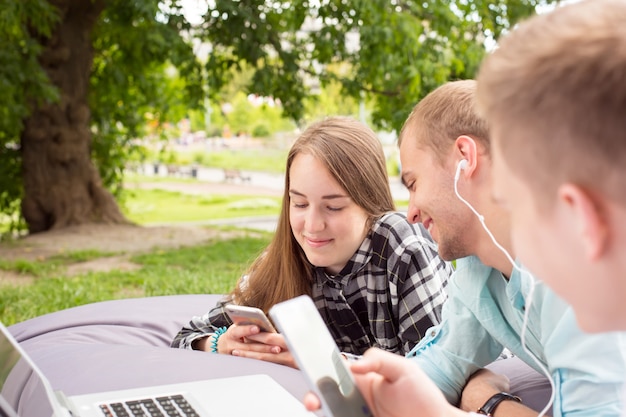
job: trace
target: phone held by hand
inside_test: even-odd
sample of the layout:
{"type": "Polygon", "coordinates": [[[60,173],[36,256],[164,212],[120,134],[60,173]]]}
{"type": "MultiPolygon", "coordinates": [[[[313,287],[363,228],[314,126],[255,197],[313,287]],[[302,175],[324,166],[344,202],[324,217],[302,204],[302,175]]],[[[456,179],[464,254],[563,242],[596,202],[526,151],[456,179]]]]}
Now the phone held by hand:
{"type": "Polygon", "coordinates": [[[225,311],[233,322],[234,323],[240,325],[257,325],[262,332],[267,332],[276,333],[276,330],[270,321],[262,310],[254,307],[242,306],[231,304],[225,305],[225,311]]]}
{"type": "Polygon", "coordinates": [[[322,408],[326,417],[373,417],[366,402],[358,388],[350,371],[327,327],[310,297],[304,295],[276,304],[270,309],[269,314],[284,338],[291,353],[307,379],[310,387],[318,396],[322,404],[322,408]]]}

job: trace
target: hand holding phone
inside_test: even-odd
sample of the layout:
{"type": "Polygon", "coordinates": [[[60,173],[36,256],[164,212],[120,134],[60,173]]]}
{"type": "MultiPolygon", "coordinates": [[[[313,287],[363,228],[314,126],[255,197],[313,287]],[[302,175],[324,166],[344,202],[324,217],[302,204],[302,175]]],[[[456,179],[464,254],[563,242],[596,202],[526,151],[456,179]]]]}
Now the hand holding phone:
{"type": "Polygon", "coordinates": [[[339,350],[327,327],[310,297],[304,295],[277,304],[270,309],[269,314],[284,337],[287,345],[296,362],[306,377],[310,388],[316,393],[320,400],[326,417],[340,416],[345,417],[372,417],[372,413],[357,386],[345,360],[339,350]]]}
{"type": "Polygon", "coordinates": [[[242,306],[231,304],[225,305],[225,311],[233,322],[238,325],[257,325],[262,332],[276,333],[276,330],[270,321],[262,310],[254,307],[242,306]]]}

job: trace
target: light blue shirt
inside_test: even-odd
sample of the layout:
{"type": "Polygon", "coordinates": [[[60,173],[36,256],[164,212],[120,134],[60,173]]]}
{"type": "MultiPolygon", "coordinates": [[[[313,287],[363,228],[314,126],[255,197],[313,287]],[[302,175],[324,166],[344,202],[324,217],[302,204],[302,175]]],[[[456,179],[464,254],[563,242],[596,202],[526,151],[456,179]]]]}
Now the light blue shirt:
{"type": "MultiPolygon", "coordinates": [[[[525,311],[525,301],[532,289],[533,279],[529,273],[514,270],[508,282],[500,272],[483,264],[475,256],[457,260],[457,268],[448,286],[449,298],[443,307],[441,323],[428,331],[426,336],[407,356],[412,357],[444,393],[450,403],[457,404],[466,381],[476,371],[496,359],[505,347],[536,370],[543,373],[537,364],[521,346],[521,335],[525,311]]],[[[626,375],[626,333],[617,332],[588,335],[578,328],[572,308],[538,280],[534,288],[525,336],[525,344],[550,373],[555,385],[554,416],[595,416],[620,416],[623,406],[622,397],[626,375]]]]}

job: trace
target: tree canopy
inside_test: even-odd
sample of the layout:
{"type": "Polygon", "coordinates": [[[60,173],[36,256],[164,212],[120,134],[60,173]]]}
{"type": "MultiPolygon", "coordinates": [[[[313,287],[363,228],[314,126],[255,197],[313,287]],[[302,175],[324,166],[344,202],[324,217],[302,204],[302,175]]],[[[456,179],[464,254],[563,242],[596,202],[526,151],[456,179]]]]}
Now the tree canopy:
{"type": "Polygon", "coordinates": [[[143,135],[149,117],[158,124],[174,120],[189,109],[201,109],[206,95],[217,101],[238,68],[253,69],[244,86],[247,92],[278,99],[285,114],[298,122],[306,122],[306,101],[319,86],[340,86],[342,95],[367,102],[372,110],[370,122],[377,128],[398,129],[416,102],[430,91],[448,80],[473,78],[488,47],[518,21],[555,0],[228,0],[206,1],[208,7],[199,24],[191,25],[183,13],[182,0],[0,0],[0,84],[3,90],[0,123],[0,212],[11,214],[20,206],[20,215],[32,233],[85,222],[125,222],[111,194],[117,192],[122,180],[122,167],[132,151],[134,140],[143,135]],[[209,49],[206,57],[199,56],[200,44],[209,49]]]}

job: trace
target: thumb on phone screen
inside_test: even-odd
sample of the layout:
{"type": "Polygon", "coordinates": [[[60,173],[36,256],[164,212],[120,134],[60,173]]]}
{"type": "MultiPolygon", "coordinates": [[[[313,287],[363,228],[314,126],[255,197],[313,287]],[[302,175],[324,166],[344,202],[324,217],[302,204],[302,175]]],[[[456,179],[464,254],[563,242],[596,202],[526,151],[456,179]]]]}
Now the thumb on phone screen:
{"type": "Polygon", "coordinates": [[[354,389],[347,395],[342,394],[336,381],[330,377],[326,376],[321,378],[317,381],[317,386],[326,404],[333,416],[357,417],[372,416],[371,412],[364,404],[364,402],[358,390],[354,389]]]}

